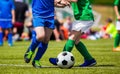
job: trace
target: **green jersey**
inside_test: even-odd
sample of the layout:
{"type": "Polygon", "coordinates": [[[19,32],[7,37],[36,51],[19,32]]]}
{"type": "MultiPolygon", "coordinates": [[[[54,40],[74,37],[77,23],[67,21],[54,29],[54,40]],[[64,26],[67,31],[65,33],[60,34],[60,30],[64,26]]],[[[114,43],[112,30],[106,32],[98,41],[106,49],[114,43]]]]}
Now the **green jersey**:
{"type": "Polygon", "coordinates": [[[76,20],[94,20],[94,19],[91,6],[89,0],[78,0],[78,2],[72,2],[71,5],[73,10],[74,16],[76,20]]]}
{"type": "Polygon", "coordinates": [[[120,0],[115,0],[114,5],[114,6],[118,6],[118,10],[120,14],[120,0]]]}

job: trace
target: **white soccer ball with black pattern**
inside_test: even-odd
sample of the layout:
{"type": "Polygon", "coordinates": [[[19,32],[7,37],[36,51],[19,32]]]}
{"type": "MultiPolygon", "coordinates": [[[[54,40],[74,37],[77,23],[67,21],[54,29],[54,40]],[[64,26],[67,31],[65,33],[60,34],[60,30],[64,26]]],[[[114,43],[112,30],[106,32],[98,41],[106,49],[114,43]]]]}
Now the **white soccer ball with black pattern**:
{"type": "Polygon", "coordinates": [[[57,57],[57,63],[58,67],[63,68],[72,68],[75,62],[75,60],[73,54],[69,52],[65,51],[63,52],[61,52],[57,57]]]}

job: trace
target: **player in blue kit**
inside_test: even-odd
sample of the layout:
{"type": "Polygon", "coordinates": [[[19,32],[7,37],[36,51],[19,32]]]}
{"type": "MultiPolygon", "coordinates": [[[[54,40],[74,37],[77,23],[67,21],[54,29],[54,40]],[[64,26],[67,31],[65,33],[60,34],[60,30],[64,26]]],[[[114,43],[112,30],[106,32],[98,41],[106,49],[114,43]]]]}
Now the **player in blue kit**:
{"type": "Polygon", "coordinates": [[[45,52],[48,46],[48,43],[50,39],[52,32],[54,28],[54,0],[32,0],[32,6],[33,22],[34,30],[36,34],[36,37],[33,38],[31,43],[29,47],[24,56],[24,59],[26,63],[29,63],[32,57],[33,53],[34,53],[36,48],[38,47],[38,51],[36,52],[36,56],[34,58],[32,62],[33,67],[37,68],[41,68],[40,62],[39,61],[45,52]]]}
{"type": "Polygon", "coordinates": [[[4,30],[8,30],[8,42],[9,46],[12,46],[13,45],[12,38],[12,29],[11,29],[13,25],[13,24],[15,21],[15,8],[13,0],[0,0],[0,46],[4,45],[3,44],[3,32],[4,30]]]}
{"type": "MultiPolygon", "coordinates": [[[[38,47],[38,51],[36,52],[36,56],[34,58],[32,62],[33,67],[37,68],[41,68],[40,62],[39,62],[41,58],[45,52],[48,46],[48,43],[50,39],[52,32],[55,27],[54,26],[54,6],[55,2],[60,1],[58,0],[33,0],[32,3],[32,8],[33,20],[34,32],[35,30],[34,35],[36,35],[32,40],[32,41],[29,47],[24,56],[24,59],[26,63],[29,63],[31,59],[33,54],[34,54],[36,48],[38,47]]],[[[64,7],[68,4],[64,2],[65,4],[62,5],[62,4],[55,5],[55,6],[60,7],[64,7]]]]}

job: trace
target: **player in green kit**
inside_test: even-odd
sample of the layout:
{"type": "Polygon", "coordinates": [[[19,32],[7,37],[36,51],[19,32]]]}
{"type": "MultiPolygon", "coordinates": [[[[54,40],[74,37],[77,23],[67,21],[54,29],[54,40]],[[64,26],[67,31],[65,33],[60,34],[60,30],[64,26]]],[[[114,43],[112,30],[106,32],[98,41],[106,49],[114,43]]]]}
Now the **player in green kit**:
{"type": "MultiPolygon", "coordinates": [[[[76,47],[76,48],[84,58],[84,63],[78,66],[82,67],[86,67],[95,65],[97,63],[95,59],[91,56],[86,47],[80,40],[80,36],[85,32],[93,25],[94,21],[94,19],[91,6],[89,0],[68,0],[69,3],[70,1],[74,14],[74,16],[76,20],[73,25],[72,31],[69,37],[69,38],[66,43],[64,47],[63,51],[67,51],[71,52],[74,46],[76,47]]],[[[51,58],[49,59],[50,63],[52,63],[53,65],[57,65],[56,60],[56,58],[51,58]]]]}
{"type": "Polygon", "coordinates": [[[113,51],[120,51],[119,42],[120,44],[120,0],[115,0],[114,5],[114,9],[117,19],[116,26],[117,32],[118,30],[116,37],[115,38],[113,51]]]}

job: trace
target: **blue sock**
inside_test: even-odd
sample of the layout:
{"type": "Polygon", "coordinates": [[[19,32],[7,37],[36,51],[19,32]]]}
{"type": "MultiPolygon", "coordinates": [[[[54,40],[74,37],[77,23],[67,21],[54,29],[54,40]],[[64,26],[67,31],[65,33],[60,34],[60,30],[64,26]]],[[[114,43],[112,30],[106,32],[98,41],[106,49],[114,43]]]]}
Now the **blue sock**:
{"type": "Polygon", "coordinates": [[[39,43],[38,50],[34,59],[35,60],[40,60],[41,58],[45,52],[48,46],[48,44],[41,43],[40,45],[39,43]]]}
{"type": "Polygon", "coordinates": [[[31,45],[30,45],[28,50],[32,50],[30,51],[34,52],[36,48],[40,43],[41,42],[37,40],[36,37],[36,35],[32,40],[31,45]]]}
{"type": "Polygon", "coordinates": [[[34,37],[35,38],[36,37],[36,33],[33,29],[32,32],[32,41],[34,37]]]}
{"type": "Polygon", "coordinates": [[[13,43],[12,38],[12,33],[8,33],[8,43],[11,44],[13,43]]]}
{"type": "Polygon", "coordinates": [[[0,44],[3,44],[3,32],[0,32],[0,44]]]}

